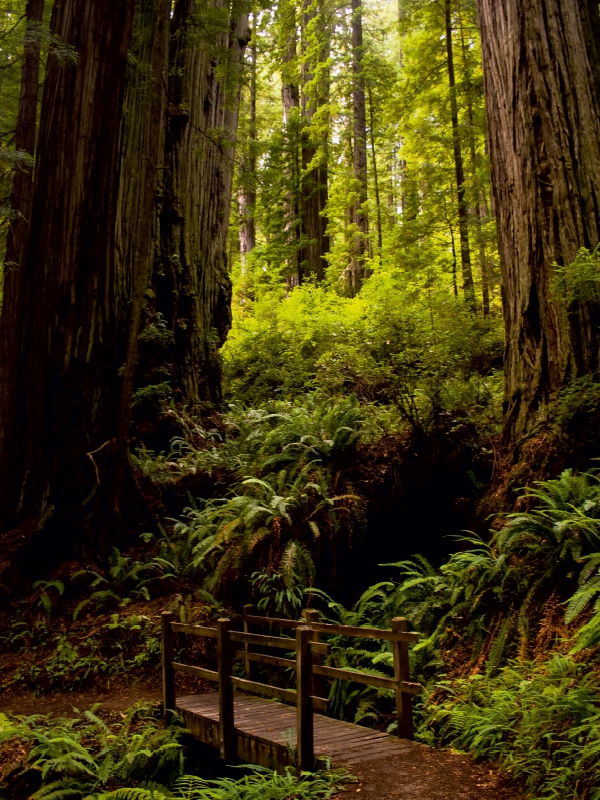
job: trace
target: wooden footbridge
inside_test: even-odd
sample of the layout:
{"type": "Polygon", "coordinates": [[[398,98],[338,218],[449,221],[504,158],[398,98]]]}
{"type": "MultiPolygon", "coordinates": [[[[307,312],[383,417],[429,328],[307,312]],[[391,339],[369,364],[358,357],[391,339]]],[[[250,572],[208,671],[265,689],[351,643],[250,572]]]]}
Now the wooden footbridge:
{"type": "Polygon", "coordinates": [[[412,697],[421,691],[421,685],[410,681],[408,645],[418,639],[419,634],[408,632],[405,618],[394,619],[390,630],[326,624],[319,621],[319,611],[304,611],[302,620],[294,621],[253,615],[253,606],[244,606],[244,614],[218,620],[216,627],[177,623],[169,611],[162,614],[163,658],[163,695],[165,714],[180,713],[190,732],[203,742],[219,749],[222,759],[234,759],[275,769],[282,769],[295,763],[303,770],[313,769],[320,760],[329,757],[334,763],[353,764],[398,752],[402,739],[413,739],[412,697]],[[328,701],[323,695],[325,682],[341,679],[395,691],[399,738],[324,716],[328,701]],[[324,639],[329,635],[388,640],[392,643],[395,675],[393,679],[323,665],[331,647],[324,639]],[[217,671],[175,662],[175,637],[184,634],[217,640],[217,671]],[[255,681],[256,665],[293,669],[296,673],[296,691],[255,681]],[[182,697],[176,695],[175,677],[178,672],[216,683],[219,691],[182,697]],[[235,659],[245,662],[245,679],[232,674],[235,659]],[[292,629],[294,636],[275,636],[259,630],[292,629]],[[270,649],[295,653],[295,658],[275,656],[259,651],[270,649]]]}

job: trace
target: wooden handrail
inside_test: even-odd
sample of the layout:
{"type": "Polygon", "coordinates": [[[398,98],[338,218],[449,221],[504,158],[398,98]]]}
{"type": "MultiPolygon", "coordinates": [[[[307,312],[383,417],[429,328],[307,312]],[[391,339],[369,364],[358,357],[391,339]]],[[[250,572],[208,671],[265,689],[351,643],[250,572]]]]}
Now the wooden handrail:
{"type": "Polygon", "coordinates": [[[201,636],[211,638],[217,638],[217,627],[209,627],[192,624],[187,624],[172,622],[171,627],[174,632],[201,636]]]}
{"type": "Polygon", "coordinates": [[[331,624],[325,623],[311,623],[311,628],[315,631],[325,633],[342,635],[350,637],[376,639],[385,640],[395,642],[418,642],[420,637],[419,633],[402,630],[388,630],[331,624]]]}

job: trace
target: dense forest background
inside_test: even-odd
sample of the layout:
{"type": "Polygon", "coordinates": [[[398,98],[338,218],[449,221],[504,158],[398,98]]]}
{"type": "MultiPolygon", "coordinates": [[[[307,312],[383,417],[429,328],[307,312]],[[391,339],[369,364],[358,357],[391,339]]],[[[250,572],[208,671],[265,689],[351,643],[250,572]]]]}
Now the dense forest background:
{"type": "MultiPolygon", "coordinates": [[[[351,0],[281,0],[276,3],[194,0],[0,0],[0,593],[3,621],[1,675],[7,697],[157,679],[159,611],[169,607],[185,621],[209,620],[253,602],[266,613],[295,618],[308,606],[349,625],[387,625],[400,614],[425,636],[411,654],[413,672],[429,689],[416,709],[420,740],[494,759],[534,797],[596,797],[600,789],[598,647],[600,640],[599,378],[598,365],[600,190],[600,17],[596,0],[351,0]]],[[[332,683],[331,713],[385,729],[393,723],[386,690],[346,690],[332,683]]],[[[391,652],[349,647],[331,662],[389,674],[391,652]]],[[[0,740],[29,742],[24,758],[41,758],[33,723],[0,717],[0,740]]],[[[114,774],[107,768],[93,784],[64,786],[80,794],[144,783],[144,771],[114,774]]],[[[54,765],[28,787],[43,792],[61,770],[54,765]]],[[[85,746],[101,748],[99,733],[85,727],[85,746]]],[[[172,787],[178,768],[166,780],[163,759],[155,774],[172,787]]],[[[178,747],[176,731],[159,745],[178,747]]],[[[148,736],[160,735],[148,716],[148,736]]]]}

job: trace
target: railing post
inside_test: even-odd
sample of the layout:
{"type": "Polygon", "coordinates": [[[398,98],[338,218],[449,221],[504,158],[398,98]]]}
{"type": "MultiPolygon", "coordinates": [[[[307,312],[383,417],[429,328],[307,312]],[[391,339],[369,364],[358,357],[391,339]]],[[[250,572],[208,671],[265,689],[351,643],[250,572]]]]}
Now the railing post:
{"type": "MultiPolygon", "coordinates": [[[[312,692],[313,696],[322,697],[324,690],[324,681],[323,676],[313,674],[312,675],[312,692]]],[[[318,623],[320,618],[320,611],[313,609],[306,609],[302,611],[302,615],[308,627],[313,623],[318,623]]],[[[322,655],[317,653],[312,653],[312,665],[322,666],[322,655]]],[[[313,631],[312,642],[321,642],[321,636],[319,632],[313,631]]]]}
{"type": "Polygon", "coordinates": [[[233,687],[231,679],[233,663],[233,655],[230,637],[231,619],[218,619],[217,624],[218,674],[219,682],[220,755],[222,759],[227,760],[235,756],[234,710],[233,687]]]}
{"type": "MultiPolygon", "coordinates": [[[[412,695],[395,689],[398,731],[398,738],[414,740],[414,732],[412,706],[412,695]]],[[[393,641],[393,648],[395,680],[410,682],[409,648],[407,642],[399,641],[393,641]]],[[[393,632],[407,631],[408,627],[406,618],[393,618],[391,628],[393,632]]]]}
{"type": "Polygon", "coordinates": [[[174,639],[171,624],[174,618],[173,613],[166,611],[161,614],[162,624],[162,671],[163,693],[163,714],[168,723],[171,719],[176,707],[175,678],[175,673],[172,667],[172,663],[174,660],[174,639]]]}
{"type": "MultiPolygon", "coordinates": [[[[253,662],[246,658],[245,663],[246,678],[249,680],[254,680],[255,672],[255,666],[253,662]]],[[[243,606],[243,612],[244,616],[253,615],[254,608],[253,604],[247,604],[243,606]]],[[[245,633],[251,633],[250,624],[244,620],[243,628],[245,633]]],[[[249,653],[251,645],[245,641],[244,646],[245,652],[249,653]]]]}
{"type": "Polygon", "coordinates": [[[312,690],[312,669],[310,645],[313,633],[308,626],[297,627],[296,635],[297,645],[297,662],[296,666],[297,674],[297,746],[298,768],[302,771],[313,770],[315,761],[314,752],[313,710],[311,696],[312,690]]]}

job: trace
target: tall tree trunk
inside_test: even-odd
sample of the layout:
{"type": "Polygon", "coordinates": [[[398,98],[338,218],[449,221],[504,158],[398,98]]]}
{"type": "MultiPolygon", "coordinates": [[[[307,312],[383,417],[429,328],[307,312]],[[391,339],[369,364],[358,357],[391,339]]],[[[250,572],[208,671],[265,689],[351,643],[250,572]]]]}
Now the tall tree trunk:
{"type": "Polygon", "coordinates": [[[138,340],[144,297],[150,278],[150,259],[154,254],[156,243],[156,205],[157,171],[160,147],[163,143],[165,70],[166,64],[166,40],[171,0],[145,0],[137,8],[137,26],[143,42],[138,63],[148,64],[148,69],[137,69],[135,80],[127,87],[122,129],[117,239],[117,273],[130,276],[132,282],[129,309],[129,330],[123,377],[119,425],[117,441],[117,463],[113,484],[113,503],[118,504],[122,476],[128,452],[133,392],[138,350],[138,340]]]}
{"type": "Polygon", "coordinates": [[[312,0],[304,0],[303,23],[303,36],[304,40],[302,72],[302,170],[300,211],[302,223],[302,232],[306,242],[300,253],[299,282],[310,275],[315,275],[318,281],[323,280],[327,263],[325,256],[329,251],[329,238],[326,232],[328,222],[324,214],[328,198],[328,181],[327,144],[317,148],[315,132],[311,128],[315,111],[328,101],[329,85],[328,75],[324,77],[322,65],[329,57],[329,35],[324,17],[323,5],[316,11],[311,10],[312,0]],[[320,40],[317,47],[308,44],[307,38],[318,36],[320,40]],[[309,83],[313,84],[310,93],[307,87],[309,83]],[[315,74],[318,69],[320,75],[315,79],[315,74]]]}
{"type": "Polygon", "coordinates": [[[446,40],[447,58],[450,92],[450,99],[456,181],[459,233],[464,297],[471,309],[475,310],[475,298],[469,239],[468,208],[465,189],[465,180],[458,115],[458,104],[457,100],[452,37],[452,0],[446,0],[445,7],[446,40]]]}
{"type": "Polygon", "coordinates": [[[367,195],[367,143],[366,120],[365,83],[363,68],[362,0],[352,0],[352,71],[353,87],[352,91],[353,107],[353,166],[355,186],[355,201],[353,211],[353,220],[356,232],[353,248],[353,257],[350,271],[353,292],[360,288],[365,270],[365,260],[368,254],[368,214],[366,209],[367,195]]]}
{"type": "Polygon", "coordinates": [[[382,228],[381,209],[379,185],[375,144],[374,121],[374,117],[372,93],[370,85],[369,90],[370,133],[373,168],[373,173],[375,196],[376,203],[377,221],[378,245],[378,257],[381,264],[382,259],[383,246],[382,239],[382,228]]]}
{"type": "MultiPolygon", "coordinates": [[[[490,272],[484,230],[485,212],[481,202],[481,193],[478,186],[476,200],[474,206],[474,220],[480,273],[481,277],[482,301],[483,318],[489,316],[490,310],[490,293],[491,285],[490,272]]],[[[472,176],[476,186],[480,167],[480,160],[476,145],[474,125],[473,104],[473,93],[474,89],[468,64],[467,47],[465,40],[463,21],[460,17],[460,35],[465,87],[467,120],[469,124],[468,137],[472,176]]]]}
{"type": "MultiPolygon", "coordinates": [[[[10,202],[14,215],[9,227],[5,257],[3,301],[0,320],[0,453],[11,450],[15,445],[20,433],[14,425],[17,397],[15,390],[18,378],[23,310],[23,291],[31,215],[34,176],[33,168],[20,167],[15,172],[10,202]]],[[[43,20],[44,0],[29,0],[26,9],[27,29],[24,45],[24,56],[21,81],[21,89],[15,141],[15,149],[32,157],[35,153],[39,77],[40,69],[40,45],[36,30],[43,20]]],[[[0,509],[6,500],[3,494],[9,490],[9,477],[0,475],[0,509]]]]}
{"type": "Polygon", "coordinates": [[[256,112],[257,94],[257,51],[256,34],[254,31],[251,43],[251,65],[248,139],[243,159],[240,177],[240,186],[238,195],[240,226],[239,236],[240,240],[240,253],[242,261],[242,269],[244,269],[247,254],[253,250],[256,244],[255,210],[256,204],[256,152],[257,130],[256,112]]]}
{"type": "MultiPolygon", "coordinates": [[[[28,249],[23,291],[23,315],[12,323],[20,329],[20,372],[10,389],[16,398],[13,415],[2,420],[3,429],[18,430],[18,442],[1,450],[1,483],[10,479],[1,514],[3,524],[25,519],[34,520],[38,531],[49,526],[56,535],[51,544],[54,554],[85,529],[92,498],[103,478],[102,460],[112,450],[118,428],[120,388],[119,368],[124,362],[127,334],[126,281],[115,270],[114,252],[118,181],[118,151],[123,92],[134,7],[134,0],[73,0],[54,5],[50,29],[61,41],[74,47],[78,55],[78,66],[64,67],[50,53],[44,85],[28,249]]],[[[104,531],[87,531],[96,546],[104,531]]]]}
{"type": "Polygon", "coordinates": [[[581,247],[594,248],[600,239],[600,28],[597,3],[578,0],[479,0],[479,4],[490,151],[502,273],[506,349],[505,366],[505,438],[512,447],[542,419],[550,397],[573,377],[590,373],[598,368],[600,309],[598,302],[578,302],[568,309],[550,291],[554,262],[560,265],[572,263],[581,247]]]}
{"type": "Polygon", "coordinates": [[[215,34],[212,26],[206,26],[206,15],[212,13],[194,0],[176,0],[172,13],[169,82],[169,103],[166,130],[163,197],[160,218],[161,263],[154,276],[157,311],[163,313],[174,334],[176,361],[175,385],[181,399],[187,404],[196,405],[203,402],[218,406],[221,401],[221,374],[218,352],[231,326],[231,281],[227,266],[227,240],[243,55],[248,36],[248,14],[230,9],[230,29],[215,34]]]}
{"type": "Polygon", "coordinates": [[[301,174],[298,109],[300,101],[298,80],[296,75],[297,39],[296,5],[294,0],[282,0],[278,6],[280,50],[281,54],[282,105],[284,129],[284,152],[283,156],[285,185],[284,204],[284,219],[285,241],[292,253],[288,260],[288,272],[287,279],[290,284],[296,284],[300,275],[301,254],[298,245],[300,234],[300,215],[299,202],[301,174]]]}

